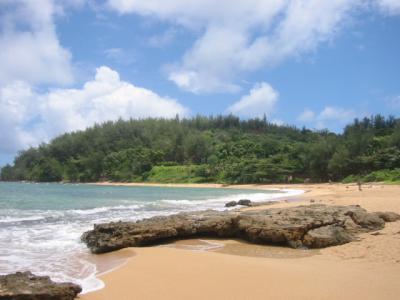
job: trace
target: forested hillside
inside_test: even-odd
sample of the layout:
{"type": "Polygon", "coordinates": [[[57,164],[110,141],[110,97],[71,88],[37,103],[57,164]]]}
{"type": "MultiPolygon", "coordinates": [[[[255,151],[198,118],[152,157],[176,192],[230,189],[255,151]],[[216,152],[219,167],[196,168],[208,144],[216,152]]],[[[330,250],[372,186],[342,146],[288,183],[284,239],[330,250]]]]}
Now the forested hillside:
{"type": "Polygon", "coordinates": [[[287,126],[278,126],[261,119],[241,120],[235,116],[206,117],[198,116],[191,119],[151,119],[108,122],[83,131],[65,134],[56,138],[48,144],[21,152],[15,159],[13,166],[5,166],[1,171],[1,180],[59,181],[90,182],[102,180],[119,181],[260,183],[279,182],[287,182],[290,177],[293,182],[313,181],[318,182],[331,180],[335,181],[355,179],[359,175],[371,180],[400,179],[400,150],[400,119],[392,117],[385,118],[379,115],[361,120],[356,120],[345,128],[342,135],[326,131],[314,131],[287,126]]]}

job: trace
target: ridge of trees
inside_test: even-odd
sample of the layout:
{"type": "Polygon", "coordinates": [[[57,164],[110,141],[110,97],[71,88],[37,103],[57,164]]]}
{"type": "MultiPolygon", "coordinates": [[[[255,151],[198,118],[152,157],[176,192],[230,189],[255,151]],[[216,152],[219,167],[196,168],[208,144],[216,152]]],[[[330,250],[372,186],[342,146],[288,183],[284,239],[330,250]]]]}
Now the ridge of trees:
{"type": "Polygon", "coordinates": [[[119,181],[150,181],[156,178],[168,178],[168,172],[181,172],[193,175],[175,177],[182,181],[185,176],[195,182],[258,183],[286,182],[290,179],[295,182],[302,182],[310,180],[317,182],[338,181],[351,175],[365,175],[371,172],[382,170],[393,170],[400,167],[400,119],[392,116],[386,117],[377,115],[362,119],[356,119],[345,127],[342,134],[333,133],[326,130],[317,131],[285,125],[281,126],[268,122],[266,117],[244,120],[232,115],[212,117],[198,116],[187,119],[156,119],[152,118],[111,121],[96,125],[83,131],[64,134],[55,138],[49,143],[20,152],[15,159],[13,164],[1,168],[0,179],[4,181],[23,180],[45,182],[60,181],[83,182],[93,182],[102,180],[119,181]]]}

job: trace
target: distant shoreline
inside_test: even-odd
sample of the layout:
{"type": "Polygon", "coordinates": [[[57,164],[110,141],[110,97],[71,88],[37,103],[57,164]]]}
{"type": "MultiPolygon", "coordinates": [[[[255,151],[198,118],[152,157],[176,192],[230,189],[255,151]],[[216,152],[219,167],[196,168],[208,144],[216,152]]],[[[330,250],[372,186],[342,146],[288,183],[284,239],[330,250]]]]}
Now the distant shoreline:
{"type": "Polygon", "coordinates": [[[318,184],[262,184],[232,184],[210,183],[161,183],[139,182],[117,182],[104,181],[100,182],[86,183],[91,185],[108,186],[133,186],[166,187],[175,187],[198,188],[223,188],[246,189],[257,189],[261,190],[282,189],[296,189],[309,190],[312,186],[319,185],[324,185],[324,183],[318,184]]]}

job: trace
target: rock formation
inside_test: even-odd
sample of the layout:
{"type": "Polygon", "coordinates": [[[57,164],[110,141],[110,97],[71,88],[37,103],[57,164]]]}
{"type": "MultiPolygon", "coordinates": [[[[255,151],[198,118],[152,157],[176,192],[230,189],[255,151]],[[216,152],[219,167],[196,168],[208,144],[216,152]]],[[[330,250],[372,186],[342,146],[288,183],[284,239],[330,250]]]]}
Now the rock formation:
{"type": "Polygon", "coordinates": [[[29,300],[73,300],[81,291],[81,287],[75,284],[69,283],[55,283],[47,276],[37,276],[29,272],[17,272],[17,273],[6,275],[0,275],[0,299],[29,300]]]}
{"type": "Polygon", "coordinates": [[[235,201],[230,201],[226,203],[225,206],[226,207],[233,207],[237,205],[237,202],[235,201]]]}
{"type": "Polygon", "coordinates": [[[240,200],[239,200],[237,204],[239,205],[246,206],[252,206],[252,204],[251,200],[246,199],[242,199],[240,200]]]}
{"type": "Polygon", "coordinates": [[[240,238],[254,243],[286,245],[295,248],[320,248],[347,243],[355,239],[359,233],[368,232],[382,229],[386,222],[400,220],[400,215],[393,213],[370,213],[358,206],[330,206],[319,204],[287,208],[277,208],[249,211],[229,211],[219,212],[210,210],[199,212],[174,214],[170,216],[156,217],[135,222],[116,222],[95,225],[94,229],[83,234],[82,239],[93,253],[103,253],[127,247],[159,244],[171,240],[200,237],[240,238]]]}
{"type": "Polygon", "coordinates": [[[243,199],[240,200],[236,202],[237,201],[230,201],[225,204],[225,207],[233,207],[238,205],[245,206],[253,206],[253,202],[252,204],[251,200],[243,199]]]}

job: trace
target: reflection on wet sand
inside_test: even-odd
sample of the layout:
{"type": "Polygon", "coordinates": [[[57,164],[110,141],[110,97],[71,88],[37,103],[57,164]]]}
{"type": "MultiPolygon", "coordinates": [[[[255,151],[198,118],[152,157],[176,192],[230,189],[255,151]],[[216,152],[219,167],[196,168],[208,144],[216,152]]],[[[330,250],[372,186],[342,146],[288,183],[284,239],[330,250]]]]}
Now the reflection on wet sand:
{"type": "Polygon", "coordinates": [[[90,254],[88,260],[96,265],[97,269],[96,275],[100,276],[118,268],[126,263],[131,257],[135,256],[135,252],[131,248],[121,249],[121,250],[103,254],[99,254],[95,255],[90,254]]]}
{"type": "Polygon", "coordinates": [[[170,244],[164,245],[161,247],[170,247],[198,251],[210,251],[233,255],[255,257],[278,258],[299,258],[312,256],[320,254],[320,251],[315,249],[294,249],[286,247],[263,245],[257,245],[238,240],[212,239],[190,239],[177,241],[170,244]]]}

